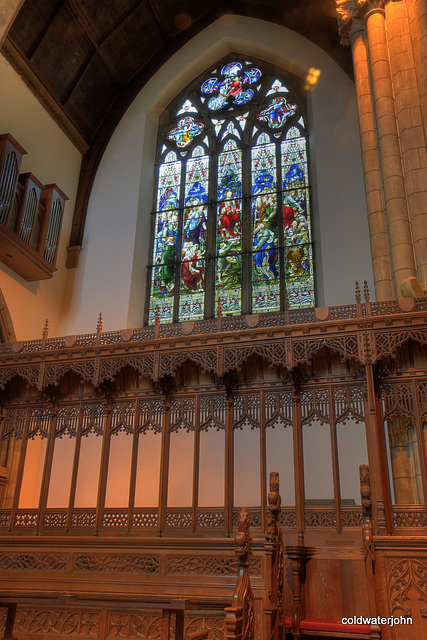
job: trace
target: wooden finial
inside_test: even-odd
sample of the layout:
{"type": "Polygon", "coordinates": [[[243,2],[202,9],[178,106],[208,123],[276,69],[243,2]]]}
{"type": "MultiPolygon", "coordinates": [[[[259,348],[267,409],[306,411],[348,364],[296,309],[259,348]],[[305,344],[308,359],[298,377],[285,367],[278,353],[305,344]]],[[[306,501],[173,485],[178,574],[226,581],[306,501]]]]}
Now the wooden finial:
{"type": "Polygon", "coordinates": [[[235,552],[241,564],[246,564],[251,553],[251,548],[252,538],[250,534],[250,516],[249,509],[242,507],[239,512],[239,518],[238,531],[235,538],[235,552]]]}
{"type": "Polygon", "coordinates": [[[284,317],[285,325],[289,325],[290,321],[289,307],[289,303],[287,291],[285,288],[284,297],[284,317]]]}
{"type": "Polygon", "coordinates": [[[359,283],[357,280],[355,283],[355,295],[356,303],[360,303],[361,301],[361,295],[360,290],[359,283]]]}
{"type": "Polygon", "coordinates": [[[278,531],[278,523],[281,510],[281,497],[279,493],[279,472],[270,472],[270,490],[268,494],[268,504],[267,511],[268,509],[266,539],[272,542],[276,540],[278,531]]]}
{"type": "Polygon", "coordinates": [[[366,280],[364,282],[364,298],[366,303],[368,303],[370,301],[370,297],[368,284],[366,280]]]}
{"type": "Polygon", "coordinates": [[[371,489],[370,478],[370,474],[368,465],[364,464],[359,466],[360,484],[360,491],[362,503],[362,506],[364,514],[370,515],[372,508],[371,489]]]}
{"type": "Polygon", "coordinates": [[[220,332],[222,331],[222,323],[223,311],[221,301],[222,300],[218,299],[217,310],[217,331],[220,332]]]}
{"type": "Polygon", "coordinates": [[[160,327],[160,307],[157,305],[155,308],[155,318],[154,333],[154,337],[157,338],[159,337],[160,327]]]}
{"type": "Polygon", "coordinates": [[[42,336],[43,340],[46,340],[48,336],[48,319],[46,319],[45,322],[43,329],[42,336]]]}
{"type": "Polygon", "coordinates": [[[97,332],[98,334],[102,332],[102,313],[100,312],[98,316],[97,328],[97,332]]]}

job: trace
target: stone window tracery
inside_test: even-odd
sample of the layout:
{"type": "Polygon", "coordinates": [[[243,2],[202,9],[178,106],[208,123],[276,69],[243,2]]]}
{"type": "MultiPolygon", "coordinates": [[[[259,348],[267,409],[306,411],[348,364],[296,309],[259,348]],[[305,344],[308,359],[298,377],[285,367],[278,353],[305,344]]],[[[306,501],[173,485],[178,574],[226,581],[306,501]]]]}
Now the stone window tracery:
{"type": "Polygon", "coordinates": [[[153,323],[158,312],[161,323],[198,320],[215,316],[220,308],[223,315],[237,315],[278,311],[284,308],[286,296],[291,309],[315,306],[312,234],[307,149],[307,132],[303,88],[295,78],[285,76],[269,65],[234,55],[222,61],[195,80],[171,105],[169,118],[160,132],[150,275],[148,322],[153,323]]]}

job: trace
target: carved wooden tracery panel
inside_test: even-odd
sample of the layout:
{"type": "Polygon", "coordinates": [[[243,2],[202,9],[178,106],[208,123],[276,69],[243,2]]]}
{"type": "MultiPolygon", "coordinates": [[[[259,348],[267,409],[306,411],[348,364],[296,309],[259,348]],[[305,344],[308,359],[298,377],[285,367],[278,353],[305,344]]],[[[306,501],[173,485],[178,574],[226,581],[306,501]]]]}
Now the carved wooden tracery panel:
{"type": "Polygon", "coordinates": [[[364,404],[363,387],[358,385],[359,386],[349,386],[335,387],[333,392],[335,413],[336,423],[344,423],[348,420],[353,420],[357,423],[364,421],[364,404]]]}
{"type": "Polygon", "coordinates": [[[77,428],[80,411],[79,407],[74,406],[70,407],[62,407],[58,412],[56,426],[55,436],[60,438],[64,435],[68,435],[70,437],[76,437],[77,433],[77,428]]]}
{"type": "Polygon", "coordinates": [[[187,431],[194,431],[195,425],[195,410],[196,406],[194,398],[184,398],[182,399],[173,399],[171,403],[170,414],[170,425],[171,431],[177,431],[180,429],[184,429],[187,431]]]}
{"type": "Polygon", "coordinates": [[[131,402],[119,402],[113,403],[112,408],[111,435],[116,435],[121,432],[128,434],[132,434],[134,430],[135,412],[135,401],[131,402]]]}
{"type": "Polygon", "coordinates": [[[19,609],[16,617],[15,630],[20,634],[32,635],[33,634],[47,634],[55,636],[60,636],[69,635],[96,638],[98,634],[99,616],[99,612],[62,611],[23,609],[19,609]]]}
{"type": "Polygon", "coordinates": [[[6,413],[3,437],[6,440],[13,437],[19,439],[23,438],[24,429],[26,420],[27,412],[25,409],[21,409],[17,410],[10,410],[6,413]]]}
{"type": "Polygon", "coordinates": [[[326,424],[330,422],[329,411],[329,396],[328,389],[320,389],[315,389],[301,391],[301,406],[302,424],[309,426],[313,421],[318,421],[322,424],[326,424]]]}
{"type": "Polygon", "coordinates": [[[150,429],[157,433],[161,433],[161,426],[162,416],[164,412],[164,403],[162,399],[153,400],[141,399],[139,405],[138,427],[138,431],[144,433],[150,429]]]}
{"type": "Polygon", "coordinates": [[[389,558],[387,561],[387,569],[391,607],[392,615],[412,616],[413,613],[411,605],[415,605],[415,598],[411,597],[411,591],[415,594],[416,600],[420,605],[419,611],[422,617],[427,618],[427,562],[425,559],[419,560],[412,558],[389,558]]]}
{"type": "Polygon", "coordinates": [[[50,410],[46,407],[38,407],[30,410],[28,432],[28,438],[32,439],[38,435],[40,435],[43,439],[48,437],[49,426],[51,418],[50,410]]]}
{"type": "Polygon", "coordinates": [[[82,413],[82,436],[87,436],[91,433],[94,433],[99,436],[103,436],[105,413],[105,404],[89,404],[83,406],[82,413]]]}
{"type": "Polygon", "coordinates": [[[292,417],[292,392],[281,392],[267,393],[265,397],[265,426],[268,427],[277,425],[292,426],[293,422],[292,417]]]}
{"type": "Polygon", "coordinates": [[[225,396],[211,396],[208,395],[200,397],[200,430],[207,430],[208,428],[225,429],[225,416],[226,400],[225,396]]]}
{"type": "Polygon", "coordinates": [[[260,428],[260,393],[254,392],[252,393],[240,394],[235,396],[233,402],[233,429],[242,429],[244,425],[248,425],[252,428],[260,428]]]}

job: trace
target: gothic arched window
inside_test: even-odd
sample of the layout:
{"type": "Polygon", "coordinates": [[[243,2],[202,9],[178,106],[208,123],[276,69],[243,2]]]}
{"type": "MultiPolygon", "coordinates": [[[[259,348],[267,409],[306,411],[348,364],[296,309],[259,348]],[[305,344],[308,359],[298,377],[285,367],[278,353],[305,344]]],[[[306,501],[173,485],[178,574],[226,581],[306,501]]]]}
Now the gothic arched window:
{"type": "Polygon", "coordinates": [[[168,120],[160,132],[150,291],[149,322],[154,322],[157,307],[161,322],[198,320],[215,316],[220,304],[224,316],[283,310],[286,295],[290,309],[315,306],[307,147],[307,135],[303,88],[296,78],[279,73],[273,67],[235,55],[223,60],[192,83],[170,107],[168,120]]]}

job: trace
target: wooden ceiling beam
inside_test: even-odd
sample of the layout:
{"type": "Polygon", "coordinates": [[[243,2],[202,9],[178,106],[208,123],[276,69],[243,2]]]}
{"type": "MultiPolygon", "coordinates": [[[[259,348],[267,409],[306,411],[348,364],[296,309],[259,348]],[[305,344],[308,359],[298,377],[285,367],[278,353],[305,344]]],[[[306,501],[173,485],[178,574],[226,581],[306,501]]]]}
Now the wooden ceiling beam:
{"type": "Polygon", "coordinates": [[[27,55],[28,60],[31,61],[45,40],[50,29],[59,11],[63,6],[65,0],[58,4],[52,12],[40,33],[33,43],[27,55]]]}
{"type": "MultiPolygon", "coordinates": [[[[123,79],[109,63],[105,57],[101,49],[101,45],[97,43],[95,35],[91,29],[90,24],[86,21],[86,17],[77,0],[66,0],[69,8],[89,42],[100,57],[108,70],[117,82],[122,85],[123,83],[123,79]]],[[[85,71],[83,68],[80,78],[81,78],[85,71]]],[[[92,56],[88,63],[88,65],[93,58],[92,56]]],[[[72,92],[70,92],[67,99],[70,97],[72,92]]],[[[76,83],[75,88],[78,83],[76,83]]]]}

